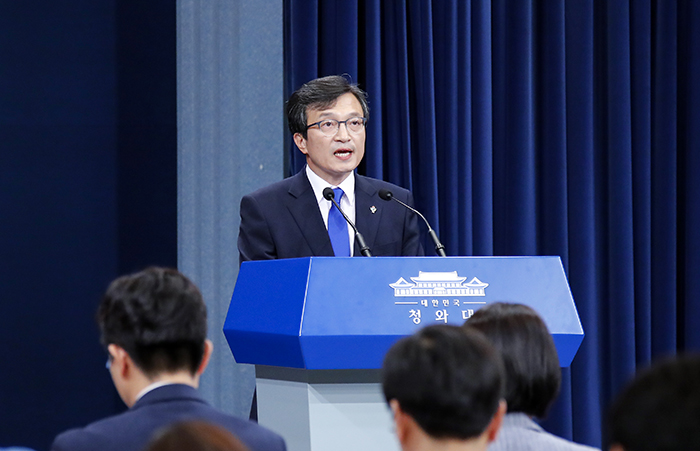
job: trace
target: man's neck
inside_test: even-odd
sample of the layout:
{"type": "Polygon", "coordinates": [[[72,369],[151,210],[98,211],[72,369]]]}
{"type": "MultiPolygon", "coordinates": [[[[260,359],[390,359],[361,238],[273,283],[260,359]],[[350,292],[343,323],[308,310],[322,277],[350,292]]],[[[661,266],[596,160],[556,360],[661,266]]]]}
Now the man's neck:
{"type": "Polygon", "coordinates": [[[315,171],[307,164],[306,167],[306,171],[307,177],[311,180],[315,176],[320,184],[325,185],[327,184],[333,186],[339,186],[352,175],[354,174],[354,171],[348,172],[345,176],[341,178],[328,180],[328,176],[320,174],[315,171]]]}
{"type": "Polygon", "coordinates": [[[149,392],[155,389],[165,385],[179,384],[188,385],[198,389],[199,379],[198,375],[193,376],[187,371],[180,371],[173,373],[162,373],[150,378],[141,378],[133,387],[131,392],[134,393],[133,398],[125,401],[129,407],[133,406],[139,399],[149,392]]]}
{"type": "Polygon", "coordinates": [[[183,384],[193,386],[191,387],[197,388],[199,383],[199,375],[194,375],[185,370],[173,373],[166,373],[160,374],[150,380],[152,383],[159,382],[170,384],[183,384]]]}
{"type": "Polygon", "coordinates": [[[481,436],[466,440],[447,438],[449,439],[438,439],[425,435],[419,438],[417,437],[409,443],[402,444],[403,451],[487,451],[488,445],[487,440],[481,436]]]}

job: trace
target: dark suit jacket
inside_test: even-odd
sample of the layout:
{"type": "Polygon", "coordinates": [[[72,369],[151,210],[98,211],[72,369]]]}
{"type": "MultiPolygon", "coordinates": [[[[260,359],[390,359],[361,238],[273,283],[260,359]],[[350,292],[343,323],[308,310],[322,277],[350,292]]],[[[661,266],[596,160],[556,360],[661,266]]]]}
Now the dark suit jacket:
{"type": "Polygon", "coordinates": [[[51,448],[52,451],[140,451],[144,449],[154,432],[170,424],[187,420],[202,420],[222,426],[231,432],[253,451],[286,451],[286,446],[282,437],[255,423],[225,414],[212,407],[198,395],[196,389],[187,385],[175,384],[157,388],[146,394],[124,413],[97,421],[83,428],[69,430],[57,436],[51,448]]]}
{"type": "MultiPolygon", "coordinates": [[[[242,197],[240,209],[241,221],[238,242],[240,261],[291,258],[314,256],[334,256],[333,249],[312,188],[304,170],[293,176],[242,197]]],[[[408,190],[386,182],[355,174],[355,186],[356,226],[374,256],[413,256],[424,255],[419,234],[416,215],[395,202],[382,200],[377,194],[381,188],[389,189],[396,198],[413,206],[413,198],[408,190]]],[[[354,256],[362,256],[360,249],[355,239],[354,256]]]]}

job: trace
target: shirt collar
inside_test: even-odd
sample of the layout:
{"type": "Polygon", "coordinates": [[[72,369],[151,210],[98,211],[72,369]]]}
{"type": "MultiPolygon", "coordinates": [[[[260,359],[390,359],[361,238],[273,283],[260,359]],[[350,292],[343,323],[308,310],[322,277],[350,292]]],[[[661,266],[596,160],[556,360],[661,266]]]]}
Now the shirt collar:
{"type": "Polygon", "coordinates": [[[158,381],[151,384],[146,387],[139,392],[136,397],[135,402],[142,398],[145,395],[151,391],[163,386],[175,384],[171,382],[162,381],[158,381]]]}
{"type": "Polygon", "coordinates": [[[344,197],[346,198],[350,205],[354,205],[355,189],[355,183],[354,170],[338,185],[331,185],[319,176],[307,165],[306,165],[305,169],[307,177],[311,185],[318,203],[322,200],[326,200],[323,196],[323,190],[327,187],[335,188],[338,187],[342,189],[344,193],[344,197]]]}

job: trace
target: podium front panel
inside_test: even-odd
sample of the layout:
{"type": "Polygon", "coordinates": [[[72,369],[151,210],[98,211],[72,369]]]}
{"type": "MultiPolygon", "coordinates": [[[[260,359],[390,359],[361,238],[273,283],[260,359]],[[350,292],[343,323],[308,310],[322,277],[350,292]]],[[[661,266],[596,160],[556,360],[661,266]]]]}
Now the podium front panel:
{"type": "Polygon", "coordinates": [[[242,264],[225,324],[224,331],[237,362],[305,369],[345,369],[380,368],[385,353],[396,340],[430,324],[463,324],[479,307],[494,302],[516,302],[532,306],[543,318],[553,336],[562,367],[569,366],[583,338],[583,331],[560,259],[556,257],[387,257],[362,258],[311,257],[298,259],[246,262],[242,264]]]}

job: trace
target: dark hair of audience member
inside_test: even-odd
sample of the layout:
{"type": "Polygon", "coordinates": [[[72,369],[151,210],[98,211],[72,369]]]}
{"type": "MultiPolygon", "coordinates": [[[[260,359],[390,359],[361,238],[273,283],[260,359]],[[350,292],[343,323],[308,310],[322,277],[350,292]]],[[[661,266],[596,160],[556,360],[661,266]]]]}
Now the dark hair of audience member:
{"type": "Polygon", "coordinates": [[[115,344],[123,348],[146,375],[151,376],[165,372],[174,372],[186,369],[194,375],[203,357],[207,328],[207,316],[206,307],[199,289],[186,277],[175,269],[150,267],[138,273],[120,277],[110,284],[98,308],[97,319],[101,334],[101,343],[106,347],[110,344],[115,344]]]}
{"type": "Polygon", "coordinates": [[[402,410],[413,418],[426,433],[435,438],[469,439],[480,435],[489,424],[497,410],[503,394],[503,369],[498,353],[481,333],[471,330],[462,330],[457,326],[437,325],[423,328],[413,335],[401,339],[386,354],[382,371],[382,383],[386,401],[397,400],[402,410]]]}
{"type": "Polygon", "coordinates": [[[664,360],[640,372],[631,380],[617,397],[610,408],[607,432],[608,440],[611,445],[620,445],[627,451],[675,451],[700,450],[700,355],[684,355],[664,360]]]}
{"type": "Polygon", "coordinates": [[[505,396],[508,413],[522,412],[543,419],[559,392],[561,381],[561,371],[555,344],[544,322],[534,309],[521,304],[507,303],[491,303],[476,311],[473,316],[466,321],[463,327],[472,327],[482,332],[501,353],[505,371],[505,396]]]}
{"type": "Polygon", "coordinates": [[[219,426],[201,421],[188,421],[186,422],[176,423],[156,432],[154,436],[144,451],[249,451],[247,447],[229,431],[219,426]]]}
{"type": "Polygon", "coordinates": [[[286,105],[286,111],[289,128],[292,134],[299,133],[306,139],[307,135],[307,109],[316,110],[322,110],[333,106],[338,98],[344,94],[351,93],[357,98],[362,108],[363,117],[369,120],[369,109],[365,92],[356,85],[352,83],[344,76],[333,75],[312,80],[302,86],[291,95],[286,105]]]}

